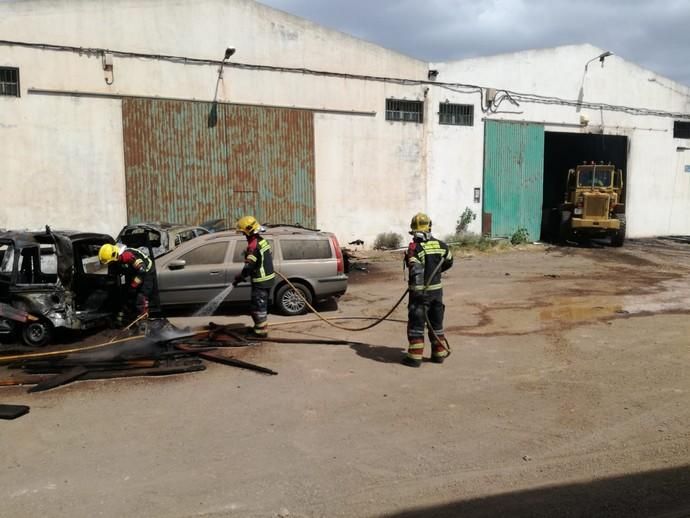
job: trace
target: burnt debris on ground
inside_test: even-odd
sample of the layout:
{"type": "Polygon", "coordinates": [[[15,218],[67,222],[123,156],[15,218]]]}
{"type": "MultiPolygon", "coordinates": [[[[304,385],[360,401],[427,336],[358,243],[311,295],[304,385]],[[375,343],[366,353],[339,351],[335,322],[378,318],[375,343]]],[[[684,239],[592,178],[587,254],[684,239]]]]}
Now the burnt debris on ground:
{"type": "Polygon", "coordinates": [[[0,355],[0,364],[5,366],[0,372],[0,386],[32,385],[28,392],[38,392],[62,386],[74,381],[142,376],[155,376],[195,372],[205,370],[205,360],[276,376],[275,370],[240,360],[227,353],[222,349],[251,347],[260,343],[256,338],[248,339],[244,325],[221,326],[211,323],[203,329],[179,329],[164,319],[152,319],[135,329],[111,337],[102,342],[94,344],[83,343],[69,349],[59,349],[9,355],[0,355]]]}

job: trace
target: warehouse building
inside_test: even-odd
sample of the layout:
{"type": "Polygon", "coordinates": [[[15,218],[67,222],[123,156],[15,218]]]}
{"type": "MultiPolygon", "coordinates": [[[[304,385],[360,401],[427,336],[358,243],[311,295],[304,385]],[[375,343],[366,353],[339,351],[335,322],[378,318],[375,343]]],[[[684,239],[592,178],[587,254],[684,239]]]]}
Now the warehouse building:
{"type": "Polygon", "coordinates": [[[168,221],[191,223],[255,213],[264,222],[294,223],[334,231],[343,242],[361,238],[370,246],[378,232],[405,232],[411,215],[420,210],[431,213],[438,235],[451,233],[460,214],[468,208],[478,216],[469,229],[503,237],[523,226],[537,240],[552,208],[561,197],[567,170],[584,160],[609,161],[624,169],[629,237],[690,233],[690,89],[587,44],[443,63],[425,63],[248,0],[100,0],[94,1],[10,0],[0,4],[0,126],[4,200],[0,206],[0,228],[68,227],[115,233],[125,222],[168,221]]]}

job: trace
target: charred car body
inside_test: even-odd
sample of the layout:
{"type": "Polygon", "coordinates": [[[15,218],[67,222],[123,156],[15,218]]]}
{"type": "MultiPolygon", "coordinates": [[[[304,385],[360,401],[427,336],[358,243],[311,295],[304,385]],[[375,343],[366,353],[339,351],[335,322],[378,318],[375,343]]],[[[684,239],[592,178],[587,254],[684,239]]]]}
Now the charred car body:
{"type": "Polygon", "coordinates": [[[183,243],[200,236],[221,230],[225,227],[224,219],[209,220],[196,226],[171,223],[149,222],[127,225],[122,228],[116,239],[117,241],[131,246],[130,242],[156,243],[151,249],[154,259],[174,249],[183,243]]]}
{"type": "Polygon", "coordinates": [[[52,231],[47,227],[43,232],[11,231],[0,232],[0,334],[18,334],[27,345],[43,346],[51,340],[54,330],[59,328],[82,330],[106,324],[119,304],[119,281],[117,277],[110,275],[107,268],[102,266],[98,259],[98,250],[104,243],[114,244],[112,237],[104,234],[67,231],[52,231]]]}

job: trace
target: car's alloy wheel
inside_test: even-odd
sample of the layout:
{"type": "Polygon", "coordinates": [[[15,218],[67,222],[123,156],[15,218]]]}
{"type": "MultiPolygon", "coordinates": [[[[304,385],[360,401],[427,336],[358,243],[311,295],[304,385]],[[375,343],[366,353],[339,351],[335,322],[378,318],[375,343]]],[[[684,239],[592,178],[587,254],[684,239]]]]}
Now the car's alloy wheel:
{"type": "Polygon", "coordinates": [[[276,298],[276,305],[280,312],[286,315],[297,315],[305,313],[307,310],[307,306],[305,300],[311,304],[312,299],[310,290],[305,286],[299,283],[293,283],[296,289],[299,290],[299,296],[293,288],[287,285],[283,285],[278,291],[276,298]]]}

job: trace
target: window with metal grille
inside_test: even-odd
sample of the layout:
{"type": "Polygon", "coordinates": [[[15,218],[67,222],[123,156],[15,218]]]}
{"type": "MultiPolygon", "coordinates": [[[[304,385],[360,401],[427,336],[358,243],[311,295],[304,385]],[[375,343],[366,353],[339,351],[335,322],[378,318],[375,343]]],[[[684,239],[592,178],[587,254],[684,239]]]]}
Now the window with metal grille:
{"type": "Polygon", "coordinates": [[[473,126],[474,105],[445,103],[439,103],[439,124],[450,125],[473,126]]]}
{"type": "Polygon", "coordinates": [[[413,101],[390,99],[386,99],[386,120],[395,121],[423,123],[423,111],[424,103],[421,101],[413,101]]]}
{"type": "Polygon", "coordinates": [[[674,121],[674,138],[690,139],[690,122],[678,121],[674,121]]]}
{"type": "Polygon", "coordinates": [[[20,93],[19,84],[19,68],[0,67],[0,96],[14,96],[19,97],[20,93]]]}

